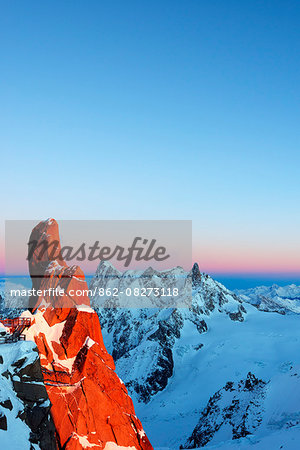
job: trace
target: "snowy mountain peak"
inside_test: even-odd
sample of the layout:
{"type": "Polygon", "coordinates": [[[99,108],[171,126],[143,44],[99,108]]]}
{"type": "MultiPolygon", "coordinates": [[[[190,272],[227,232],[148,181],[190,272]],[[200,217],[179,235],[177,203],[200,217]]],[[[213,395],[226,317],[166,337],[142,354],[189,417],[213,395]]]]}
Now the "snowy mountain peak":
{"type": "Polygon", "coordinates": [[[110,261],[101,260],[101,261],[98,266],[95,274],[96,278],[98,276],[121,276],[122,274],[121,272],[116,269],[110,261]]]}

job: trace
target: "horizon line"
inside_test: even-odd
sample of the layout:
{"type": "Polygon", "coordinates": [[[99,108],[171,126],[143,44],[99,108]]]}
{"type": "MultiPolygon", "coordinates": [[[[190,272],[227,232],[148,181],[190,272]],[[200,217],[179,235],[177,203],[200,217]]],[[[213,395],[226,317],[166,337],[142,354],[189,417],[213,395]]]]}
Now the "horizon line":
{"type": "MultiPolygon", "coordinates": [[[[293,277],[300,278],[300,272],[244,272],[236,271],[229,272],[217,271],[207,271],[203,270],[199,267],[201,273],[203,273],[214,276],[221,276],[228,277],[232,276],[241,277],[271,277],[269,278],[277,277],[284,278],[289,277],[293,277]]],[[[0,273],[0,277],[4,278],[7,277],[29,277],[30,279],[30,274],[26,273],[22,273],[10,274],[0,273]]],[[[94,276],[96,272],[90,272],[83,274],[86,276],[94,276]]],[[[123,272],[131,270],[141,270],[139,269],[128,269],[123,272]]],[[[165,270],[170,270],[169,268],[165,270]]],[[[164,271],[163,269],[159,271],[164,271]]],[[[118,269],[118,271],[122,272],[118,269]]]]}

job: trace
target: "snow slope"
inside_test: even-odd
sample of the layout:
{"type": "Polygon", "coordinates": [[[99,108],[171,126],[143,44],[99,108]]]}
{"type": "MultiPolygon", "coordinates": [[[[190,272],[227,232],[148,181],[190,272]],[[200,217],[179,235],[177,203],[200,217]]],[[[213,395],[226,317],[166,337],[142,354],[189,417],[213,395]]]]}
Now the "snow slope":
{"type": "MultiPolygon", "coordinates": [[[[299,323],[296,316],[283,316],[273,313],[260,312],[249,305],[244,323],[228,321],[223,315],[212,314],[207,320],[209,330],[202,335],[202,348],[196,352],[193,346],[196,342],[197,336],[187,323],[174,349],[174,373],[166,389],[154,396],[148,404],[139,403],[136,408],[147,432],[154,446],[164,446],[173,450],[179,448],[191,434],[210,398],[229,381],[237,383],[250,372],[258,378],[270,383],[270,405],[275,401],[276,407],[267,409],[264,415],[264,428],[261,432],[262,438],[272,433],[274,429],[284,430],[290,420],[300,413],[300,384],[294,392],[291,385],[300,381],[291,375],[300,363],[299,347],[300,341],[299,323]],[[285,383],[287,387],[286,395],[282,395],[282,388],[285,383]],[[281,374],[287,374],[284,378],[281,374]]],[[[225,435],[217,437],[221,441],[233,439],[230,430],[225,435]]]]}

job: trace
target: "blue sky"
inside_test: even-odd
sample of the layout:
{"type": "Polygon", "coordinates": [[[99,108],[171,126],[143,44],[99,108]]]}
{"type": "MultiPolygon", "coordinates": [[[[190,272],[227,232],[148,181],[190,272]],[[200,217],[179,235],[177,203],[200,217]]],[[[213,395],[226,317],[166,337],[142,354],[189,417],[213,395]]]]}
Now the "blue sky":
{"type": "Polygon", "coordinates": [[[0,3],[1,67],[0,75],[2,171],[2,233],[4,219],[43,219],[51,216],[60,219],[192,219],[194,224],[194,258],[208,272],[298,273],[300,268],[299,159],[300,3],[296,1],[176,1],[73,1],[17,1],[0,3]]]}

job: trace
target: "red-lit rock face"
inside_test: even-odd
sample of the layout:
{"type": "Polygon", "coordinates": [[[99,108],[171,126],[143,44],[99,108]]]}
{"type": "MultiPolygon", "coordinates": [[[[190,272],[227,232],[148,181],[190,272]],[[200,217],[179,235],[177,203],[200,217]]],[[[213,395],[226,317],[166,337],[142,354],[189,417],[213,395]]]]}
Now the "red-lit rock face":
{"type": "MultiPolygon", "coordinates": [[[[77,267],[69,268],[64,261],[57,264],[46,253],[41,261],[34,254],[29,263],[30,273],[33,277],[33,284],[36,288],[43,290],[59,286],[65,289],[65,296],[54,299],[47,295],[36,299],[37,308],[31,316],[35,320],[27,333],[27,338],[35,340],[39,350],[45,385],[52,405],[51,411],[56,429],[58,446],[68,450],[77,450],[87,448],[107,450],[122,447],[133,449],[153,449],[143,430],[141,423],[135,415],[133,404],[124,385],[115,372],[114,360],[107,352],[104,345],[98,316],[89,306],[88,296],[78,298],[68,295],[69,289],[88,289],[82,271],[77,267]],[[34,278],[36,274],[40,275],[41,271],[45,274],[43,279],[34,278]],[[53,308],[53,299],[57,307],[53,308]]],[[[32,232],[31,239],[59,240],[58,227],[55,220],[39,223],[32,232]]]]}

